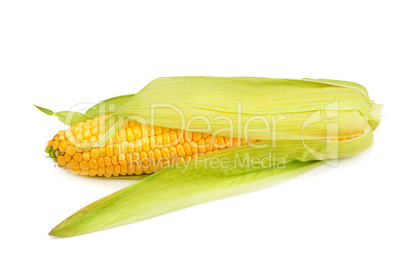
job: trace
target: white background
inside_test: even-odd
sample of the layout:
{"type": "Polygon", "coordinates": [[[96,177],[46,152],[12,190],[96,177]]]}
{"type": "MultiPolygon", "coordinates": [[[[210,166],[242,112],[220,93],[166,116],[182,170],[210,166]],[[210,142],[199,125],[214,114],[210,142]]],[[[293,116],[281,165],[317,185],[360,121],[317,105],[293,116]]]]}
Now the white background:
{"type": "MultiPolygon", "coordinates": [[[[1,1],[0,8],[0,81],[2,106],[1,133],[1,217],[0,221],[1,267],[311,267],[402,267],[402,183],[400,154],[401,150],[401,70],[402,54],[400,1],[103,1],[82,1],[1,1]],[[93,103],[109,97],[136,92],[155,77],[176,75],[253,76],[290,78],[325,78],[355,81],[365,86],[375,101],[384,104],[384,120],[375,132],[375,142],[371,149],[355,157],[342,160],[337,168],[323,166],[282,184],[260,191],[196,206],[138,223],[74,238],[57,239],[47,236],[48,231],[66,217],[87,204],[132,183],[133,181],[93,179],[76,176],[54,167],[43,151],[47,140],[64,127],[62,123],[39,112],[31,104],[37,104],[57,111],[69,109],[79,103],[93,103]]],[[[88,108],[86,104],[77,107],[88,108]]]]}

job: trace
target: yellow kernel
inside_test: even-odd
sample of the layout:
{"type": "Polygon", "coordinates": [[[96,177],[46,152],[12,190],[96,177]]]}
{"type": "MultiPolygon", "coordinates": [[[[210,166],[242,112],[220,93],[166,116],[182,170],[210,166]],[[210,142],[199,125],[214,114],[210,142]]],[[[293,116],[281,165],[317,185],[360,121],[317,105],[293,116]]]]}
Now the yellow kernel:
{"type": "Polygon", "coordinates": [[[143,139],[142,137],[142,149],[144,152],[148,152],[150,149],[150,142],[148,137],[144,137],[143,139]]]}
{"type": "Polygon", "coordinates": [[[80,175],[87,176],[89,175],[89,169],[81,169],[80,171],[80,175]]]}
{"type": "Polygon", "coordinates": [[[149,151],[147,154],[149,159],[150,159],[151,162],[154,162],[155,160],[155,156],[153,151],[149,151]]]}
{"type": "Polygon", "coordinates": [[[74,136],[70,136],[69,138],[68,136],[68,142],[72,144],[75,144],[76,142],[76,140],[74,136]]]}
{"type": "Polygon", "coordinates": [[[234,146],[236,147],[240,147],[242,143],[241,144],[241,139],[239,138],[234,138],[233,141],[234,146]]]}
{"type": "Polygon", "coordinates": [[[192,141],[192,132],[190,131],[185,131],[184,134],[185,142],[189,142],[192,141]]]}
{"type": "Polygon", "coordinates": [[[225,141],[223,137],[224,136],[216,136],[216,140],[218,147],[218,148],[223,149],[227,146],[225,146],[225,141]]]}
{"type": "Polygon", "coordinates": [[[140,165],[136,165],[135,170],[134,174],[135,173],[137,175],[141,175],[143,172],[142,166],[140,165]]]}
{"type": "Polygon", "coordinates": [[[160,149],[163,148],[163,136],[161,135],[157,135],[156,138],[156,148],[160,149]]]}
{"type": "Polygon", "coordinates": [[[173,159],[177,157],[177,152],[176,147],[170,147],[169,150],[172,160],[173,159]]]}
{"type": "Polygon", "coordinates": [[[91,148],[90,154],[92,159],[96,159],[95,160],[99,158],[99,150],[97,148],[93,148],[92,150],[91,148]]]}
{"type": "Polygon", "coordinates": [[[97,160],[98,166],[104,166],[105,165],[104,158],[103,157],[99,157],[97,160]]]}
{"type": "Polygon", "coordinates": [[[73,159],[77,162],[81,162],[82,160],[82,153],[76,153],[75,155],[74,153],[73,159]]]}
{"type": "Polygon", "coordinates": [[[105,170],[105,174],[113,174],[113,166],[106,166],[105,170]]]}
{"type": "Polygon", "coordinates": [[[67,147],[67,142],[68,141],[64,140],[60,142],[59,148],[61,152],[65,152],[67,147]]]}
{"type": "Polygon", "coordinates": [[[136,165],[129,165],[127,170],[127,174],[129,175],[133,175],[134,174],[135,166],[136,165]]]}
{"type": "Polygon", "coordinates": [[[119,155],[118,160],[118,161],[120,165],[127,165],[127,163],[126,159],[125,154],[124,155],[123,153],[119,155]]]}
{"type": "Polygon", "coordinates": [[[73,173],[76,174],[80,174],[81,170],[77,168],[78,169],[74,169],[70,168],[69,170],[73,173]]]}
{"type": "Polygon", "coordinates": [[[91,136],[89,139],[89,143],[92,145],[95,145],[97,142],[97,138],[95,136],[91,136]]]}
{"type": "Polygon", "coordinates": [[[83,159],[83,160],[88,161],[90,160],[90,152],[86,151],[84,152],[83,153],[83,157],[82,155],[83,159]]]}
{"type": "Polygon", "coordinates": [[[233,147],[233,138],[225,137],[225,144],[227,148],[233,147]]]}
{"type": "Polygon", "coordinates": [[[168,148],[163,148],[161,149],[161,153],[163,157],[163,158],[170,159],[171,157],[170,153],[168,148]]]}
{"type": "Polygon", "coordinates": [[[134,138],[136,139],[140,139],[141,137],[141,128],[139,126],[135,126],[133,129],[134,138]]]}
{"type": "Polygon", "coordinates": [[[98,123],[98,118],[94,118],[90,124],[91,128],[98,128],[99,124],[98,123]]]}
{"type": "Polygon", "coordinates": [[[135,151],[137,152],[141,152],[142,150],[142,140],[140,139],[136,140],[134,143],[135,147],[135,151]]]}
{"type": "Polygon", "coordinates": [[[140,156],[141,161],[145,160],[143,159],[148,159],[147,154],[146,152],[140,152],[139,156],[140,156]]]}
{"type": "Polygon", "coordinates": [[[134,141],[135,137],[134,139],[134,136],[132,128],[131,129],[130,127],[126,129],[126,137],[128,141],[134,141]]]}
{"type": "Polygon", "coordinates": [[[82,147],[88,147],[90,145],[88,140],[87,139],[83,139],[82,142],[82,147]]]}
{"type": "Polygon", "coordinates": [[[64,136],[68,139],[68,138],[72,136],[72,134],[71,129],[67,129],[65,132],[64,136]]]}
{"type": "Polygon", "coordinates": [[[154,152],[155,158],[156,160],[160,160],[162,158],[161,151],[159,149],[155,149],[154,152]]]}
{"type": "Polygon", "coordinates": [[[85,129],[83,133],[83,138],[85,139],[89,139],[91,137],[91,133],[90,129],[85,129]]]}
{"type": "Polygon", "coordinates": [[[164,132],[162,132],[162,128],[160,126],[156,126],[155,125],[154,130],[155,135],[160,135],[164,132]]]}
{"type": "Polygon", "coordinates": [[[162,141],[164,146],[170,146],[170,134],[169,132],[165,132],[164,134],[163,132],[162,141]]]}
{"type": "Polygon", "coordinates": [[[181,157],[182,157],[186,156],[185,149],[184,151],[183,145],[180,144],[176,147],[178,155],[181,157]]]}
{"type": "Polygon", "coordinates": [[[60,167],[61,165],[61,167],[66,165],[66,161],[64,157],[65,156],[59,155],[57,158],[57,162],[60,167]]]}
{"type": "Polygon", "coordinates": [[[130,154],[126,154],[125,159],[126,157],[126,161],[128,165],[132,165],[133,163],[132,155],[130,154]]]}
{"type": "Polygon", "coordinates": [[[118,165],[118,163],[119,165],[118,160],[116,155],[114,155],[111,157],[111,161],[113,165],[118,165]]]}
{"type": "Polygon", "coordinates": [[[205,138],[205,143],[206,151],[212,151],[213,148],[212,143],[212,135],[211,137],[210,135],[205,138]]]}
{"type": "Polygon", "coordinates": [[[117,142],[114,146],[114,151],[113,149],[114,155],[119,155],[121,151],[120,144],[118,143],[117,142]]]}
{"type": "Polygon", "coordinates": [[[184,131],[179,129],[177,131],[177,139],[179,144],[183,144],[185,142],[184,135],[184,131]]]}
{"type": "Polygon", "coordinates": [[[136,122],[134,121],[129,121],[128,124],[129,127],[132,128],[136,125],[136,122]]]}
{"type": "Polygon", "coordinates": [[[59,147],[59,141],[55,140],[53,143],[53,150],[57,150],[59,147]]]}
{"type": "Polygon", "coordinates": [[[172,131],[168,134],[170,134],[170,141],[172,146],[176,146],[178,142],[177,139],[177,135],[176,131],[172,131]]]}
{"type": "Polygon", "coordinates": [[[133,153],[131,154],[132,156],[133,161],[135,162],[139,162],[140,158],[140,156],[138,152],[133,153]]]}
{"type": "Polygon", "coordinates": [[[121,145],[120,149],[121,147],[121,153],[126,154],[127,152],[128,147],[128,143],[127,141],[123,141],[122,143],[121,141],[120,147],[121,145]]]}
{"type": "Polygon", "coordinates": [[[95,169],[98,167],[98,164],[96,160],[94,159],[90,159],[88,163],[90,168],[95,169]]]}
{"type": "Polygon", "coordinates": [[[150,147],[151,150],[154,150],[156,147],[156,140],[154,135],[153,135],[149,137],[150,147]]]}
{"type": "Polygon", "coordinates": [[[113,167],[114,171],[114,175],[117,176],[118,176],[121,170],[121,166],[120,165],[116,165],[113,167]],[[116,174],[118,175],[115,175],[116,174]]]}
{"type": "Polygon", "coordinates": [[[192,141],[188,143],[190,144],[189,145],[192,152],[194,154],[198,153],[197,144],[196,142],[192,141]]]}
{"type": "Polygon", "coordinates": [[[205,143],[205,139],[203,138],[202,138],[198,141],[197,146],[198,144],[197,148],[198,146],[198,151],[202,153],[205,153],[206,151],[205,143]]]}
{"type": "Polygon", "coordinates": [[[80,168],[83,169],[88,170],[89,169],[89,165],[87,161],[81,161],[79,164],[80,168]]]}
{"type": "Polygon", "coordinates": [[[141,124],[141,127],[142,137],[148,137],[148,125],[144,124],[141,124]]]}
{"type": "Polygon", "coordinates": [[[118,132],[119,132],[119,138],[121,142],[123,142],[127,141],[126,134],[126,132],[124,128],[120,128],[118,132]]]}
{"type": "Polygon", "coordinates": [[[99,155],[100,157],[104,157],[105,155],[105,149],[106,148],[103,147],[99,148],[99,155]]]}
{"type": "Polygon", "coordinates": [[[122,165],[120,168],[120,175],[124,176],[125,175],[126,175],[128,170],[126,165],[122,165]]]}
{"type": "Polygon", "coordinates": [[[93,136],[97,136],[99,134],[99,130],[98,127],[93,127],[95,128],[91,128],[91,135],[93,136]]]}
{"type": "Polygon", "coordinates": [[[106,156],[105,155],[104,160],[105,166],[111,166],[112,165],[110,157],[106,156]]]}
{"type": "Polygon", "coordinates": [[[91,128],[90,127],[90,121],[92,120],[89,120],[85,121],[84,125],[82,127],[84,130],[87,129],[91,128]]]}
{"type": "Polygon", "coordinates": [[[89,176],[96,176],[97,174],[97,169],[92,169],[92,167],[89,171],[89,176]]]}
{"type": "Polygon", "coordinates": [[[191,156],[192,154],[192,153],[189,143],[185,142],[183,145],[184,151],[185,151],[187,156],[191,156]]]}
{"type": "Polygon", "coordinates": [[[65,153],[64,157],[67,163],[68,162],[70,161],[72,157],[70,155],[66,154],[65,153]]]}
{"type": "Polygon", "coordinates": [[[133,142],[129,142],[127,146],[127,149],[128,153],[132,153],[135,152],[135,143],[133,142]]]}
{"type": "Polygon", "coordinates": [[[151,167],[147,168],[142,171],[147,174],[151,174],[153,172],[153,168],[151,167]]]}
{"type": "Polygon", "coordinates": [[[169,133],[170,132],[170,128],[164,127],[162,127],[162,133],[169,133]]]}
{"type": "Polygon", "coordinates": [[[79,168],[79,164],[73,159],[68,163],[70,168],[73,169],[78,169],[79,168]]]}
{"type": "Polygon", "coordinates": [[[198,141],[201,139],[201,133],[199,132],[193,132],[192,136],[192,140],[197,142],[198,141]]]}
{"type": "Polygon", "coordinates": [[[106,148],[106,155],[110,157],[113,156],[113,146],[111,145],[107,145],[106,148]]]}
{"type": "Polygon", "coordinates": [[[82,131],[80,127],[76,126],[73,126],[71,130],[72,130],[72,132],[74,135],[77,134],[77,133],[82,131]]]}
{"type": "Polygon", "coordinates": [[[83,137],[82,132],[79,132],[75,134],[75,139],[78,141],[82,141],[83,139],[83,137]]]}
{"type": "Polygon", "coordinates": [[[103,176],[105,172],[105,167],[98,167],[97,171],[97,175],[99,176],[103,176]]]}

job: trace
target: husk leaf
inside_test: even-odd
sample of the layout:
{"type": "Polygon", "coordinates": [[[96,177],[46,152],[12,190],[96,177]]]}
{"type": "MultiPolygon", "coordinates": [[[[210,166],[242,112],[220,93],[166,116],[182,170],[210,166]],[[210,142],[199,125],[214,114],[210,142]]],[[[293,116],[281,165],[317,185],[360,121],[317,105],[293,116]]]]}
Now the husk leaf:
{"type": "Polygon", "coordinates": [[[219,132],[220,135],[265,140],[272,140],[275,132],[275,139],[284,140],[300,140],[302,133],[307,140],[345,138],[356,136],[363,132],[369,119],[368,114],[370,108],[368,104],[370,101],[365,90],[342,82],[335,84],[323,81],[311,81],[300,79],[278,79],[247,77],[168,77],[155,79],[147,85],[135,96],[116,109],[113,116],[123,116],[127,118],[134,116],[152,125],[210,133],[219,132]],[[313,124],[304,129],[303,124],[312,114],[318,111],[321,117],[313,124]],[[339,126],[339,132],[334,136],[327,136],[327,125],[336,122],[339,126]],[[248,137],[245,136],[245,128],[252,129],[258,129],[258,132],[248,131],[248,137]],[[233,129],[233,133],[221,133],[222,129],[233,129]],[[208,127],[206,121],[211,123],[208,127]]]}
{"type": "Polygon", "coordinates": [[[126,94],[128,95],[124,95],[110,98],[102,101],[96,104],[87,110],[85,113],[86,116],[91,119],[107,114],[108,115],[112,113],[123,104],[126,102],[136,94],[126,94]]]}
{"type": "Polygon", "coordinates": [[[53,236],[66,237],[80,235],[118,226],[139,221],[197,204],[244,193],[274,184],[307,171],[321,164],[321,162],[306,162],[292,161],[284,169],[272,168],[243,172],[224,176],[218,173],[208,173],[208,170],[188,170],[182,174],[180,169],[165,169],[141,181],[103,198],[81,209],[54,228],[49,234],[53,236]]]}
{"type": "Polygon", "coordinates": [[[79,112],[70,111],[66,111],[54,112],[48,109],[39,106],[33,105],[41,111],[48,115],[52,116],[56,116],[60,121],[67,125],[74,125],[87,120],[90,118],[79,112]]]}

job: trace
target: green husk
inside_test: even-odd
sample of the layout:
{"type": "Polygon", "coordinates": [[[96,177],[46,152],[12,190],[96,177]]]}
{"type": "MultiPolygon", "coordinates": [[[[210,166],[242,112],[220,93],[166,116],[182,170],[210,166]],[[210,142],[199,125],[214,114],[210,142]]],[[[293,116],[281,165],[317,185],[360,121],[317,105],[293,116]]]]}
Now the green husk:
{"type": "Polygon", "coordinates": [[[107,99],[96,104],[91,107],[83,114],[79,112],[71,111],[66,111],[54,112],[46,108],[34,105],[38,109],[48,115],[58,117],[59,120],[67,125],[74,125],[96,117],[104,115],[108,115],[114,112],[118,108],[136,94],[128,94],[125,95],[114,97],[107,99]]]}
{"type": "MultiPolygon", "coordinates": [[[[278,79],[247,77],[167,77],[153,80],[132,98],[119,107],[112,115],[121,116],[153,125],[237,137],[266,140],[300,140],[302,135],[304,140],[348,138],[363,132],[369,120],[369,111],[375,103],[369,100],[367,92],[363,87],[355,83],[338,81],[336,85],[333,80],[310,81],[305,79],[278,79]],[[311,126],[304,128],[302,124],[318,111],[321,117],[311,126]],[[327,126],[332,123],[338,123],[339,133],[327,135],[327,126]],[[244,137],[246,126],[250,129],[258,129],[258,133],[249,130],[248,136],[244,137]],[[205,121],[211,122],[208,127],[205,121]],[[227,129],[232,129],[231,134],[227,129]]],[[[101,140],[100,145],[104,144],[107,140],[101,140]]]]}
{"type": "Polygon", "coordinates": [[[136,95],[134,94],[126,94],[128,95],[124,95],[110,98],[100,102],[96,104],[90,108],[85,112],[85,114],[88,118],[92,119],[99,116],[106,114],[108,115],[112,113],[123,104],[136,95]]]}
{"type": "Polygon", "coordinates": [[[70,111],[66,111],[54,112],[48,109],[39,106],[33,105],[41,111],[48,115],[52,116],[56,116],[62,122],[67,125],[74,125],[80,122],[82,122],[88,120],[89,118],[83,114],[79,112],[70,111]]]}

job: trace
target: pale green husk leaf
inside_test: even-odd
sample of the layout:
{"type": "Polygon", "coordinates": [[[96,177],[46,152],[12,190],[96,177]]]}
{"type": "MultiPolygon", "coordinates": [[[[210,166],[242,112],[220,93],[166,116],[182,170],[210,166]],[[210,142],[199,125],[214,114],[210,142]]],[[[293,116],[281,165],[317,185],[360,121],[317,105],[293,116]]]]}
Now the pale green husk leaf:
{"type": "Polygon", "coordinates": [[[137,183],[120,190],[89,205],[80,210],[55,227],[49,234],[53,236],[66,237],[80,235],[139,221],[190,206],[259,189],[279,182],[307,171],[321,164],[321,162],[304,162],[294,161],[287,164],[285,168],[269,168],[240,173],[224,175],[217,173],[208,173],[208,170],[188,170],[183,174],[180,169],[165,169],[137,183]]]}
{"type": "Polygon", "coordinates": [[[123,104],[136,95],[134,94],[126,94],[128,95],[124,95],[110,98],[100,102],[96,104],[87,110],[85,113],[86,116],[92,119],[93,118],[101,116],[105,114],[108,115],[112,113],[123,104]]]}
{"type": "Polygon", "coordinates": [[[134,116],[149,124],[166,127],[220,135],[265,140],[279,139],[284,140],[300,140],[302,134],[304,139],[312,140],[317,139],[324,139],[347,138],[363,132],[369,120],[370,101],[364,88],[353,83],[331,80],[309,81],[305,79],[278,79],[251,77],[166,77],[153,80],[132,98],[116,109],[113,115],[129,118],[134,116]],[[332,123],[339,123],[339,132],[331,136],[327,136],[327,126],[332,123]],[[306,126],[302,125],[317,111],[319,117],[313,124],[306,126]],[[245,137],[245,128],[250,129],[256,129],[256,131],[247,131],[249,136],[245,137]],[[234,130],[230,134],[229,129],[234,130]]]}
{"type": "Polygon", "coordinates": [[[66,111],[54,112],[48,109],[38,106],[34,106],[46,114],[51,116],[55,116],[62,122],[67,125],[74,125],[80,122],[82,122],[88,120],[89,118],[83,114],[79,112],[70,111],[66,111]]]}
{"type": "Polygon", "coordinates": [[[104,115],[108,115],[112,113],[136,94],[127,94],[129,95],[124,95],[110,98],[100,102],[96,104],[91,107],[83,114],[79,112],[71,111],[66,111],[54,112],[46,108],[34,105],[37,108],[41,111],[51,116],[56,116],[59,120],[67,125],[74,125],[87,120],[104,115]]]}

